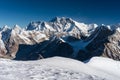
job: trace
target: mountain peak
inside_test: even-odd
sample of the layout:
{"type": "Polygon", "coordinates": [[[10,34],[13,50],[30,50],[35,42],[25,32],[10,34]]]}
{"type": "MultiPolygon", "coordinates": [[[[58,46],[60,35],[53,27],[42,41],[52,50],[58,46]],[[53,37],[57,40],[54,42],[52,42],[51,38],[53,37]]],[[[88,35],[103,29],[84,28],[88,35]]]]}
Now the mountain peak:
{"type": "Polygon", "coordinates": [[[6,24],[4,27],[3,25],[3,29],[5,29],[10,28],[10,26],[9,28],[6,24]]]}
{"type": "Polygon", "coordinates": [[[19,25],[18,27],[17,23],[15,26],[14,24],[13,30],[17,32],[17,33],[21,32],[22,29],[20,27],[19,25]]]}
{"type": "Polygon", "coordinates": [[[2,31],[10,30],[11,28],[6,25],[4,26],[3,27],[1,30],[2,31]]]}
{"type": "Polygon", "coordinates": [[[52,22],[59,22],[60,20],[60,18],[59,17],[55,17],[51,20],[49,21],[52,22]]]}
{"type": "Polygon", "coordinates": [[[26,30],[34,30],[39,27],[37,26],[42,22],[38,21],[36,22],[30,22],[26,28],[26,30]]]}
{"type": "Polygon", "coordinates": [[[52,22],[58,22],[56,23],[65,22],[72,22],[74,21],[70,18],[66,17],[60,17],[62,18],[58,17],[56,17],[51,20],[49,21],[52,22]]]}
{"type": "Polygon", "coordinates": [[[13,29],[17,29],[16,28],[20,29],[20,26],[16,24],[17,25],[14,25],[13,29]]]}

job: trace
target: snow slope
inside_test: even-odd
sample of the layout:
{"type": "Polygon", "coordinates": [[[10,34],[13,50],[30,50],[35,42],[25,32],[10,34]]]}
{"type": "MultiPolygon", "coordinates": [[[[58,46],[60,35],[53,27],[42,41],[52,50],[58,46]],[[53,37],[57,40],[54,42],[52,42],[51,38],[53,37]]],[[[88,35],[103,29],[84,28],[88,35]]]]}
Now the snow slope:
{"type": "MultiPolygon", "coordinates": [[[[107,71],[102,72],[100,69],[97,69],[92,67],[87,64],[82,63],[82,62],[66,58],[58,57],[52,57],[54,58],[42,59],[44,60],[30,61],[16,61],[12,60],[0,59],[0,72],[0,80],[119,80],[120,76],[116,76],[112,75],[114,73],[108,74],[107,71]]],[[[102,62],[104,61],[98,58],[97,60],[102,62]]],[[[107,61],[109,61],[109,59],[104,59],[107,61]]],[[[116,71],[116,73],[118,72],[120,71],[116,71]]],[[[94,62],[94,59],[93,60],[94,62]]]]}
{"type": "Polygon", "coordinates": [[[111,59],[100,57],[94,57],[88,62],[88,66],[89,65],[93,67],[101,70],[108,73],[113,75],[118,76],[120,77],[120,62],[119,61],[115,61],[111,59]]]}

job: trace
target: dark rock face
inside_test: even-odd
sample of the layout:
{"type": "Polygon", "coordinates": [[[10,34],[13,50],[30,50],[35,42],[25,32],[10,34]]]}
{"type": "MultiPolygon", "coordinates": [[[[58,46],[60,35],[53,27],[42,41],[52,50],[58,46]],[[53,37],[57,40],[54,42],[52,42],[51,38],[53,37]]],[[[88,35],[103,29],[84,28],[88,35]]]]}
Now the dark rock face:
{"type": "Polygon", "coordinates": [[[102,56],[114,59],[115,60],[120,60],[120,45],[119,47],[120,41],[120,32],[116,30],[111,31],[111,30],[103,26],[102,26],[98,28],[97,28],[92,35],[85,40],[86,41],[90,41],[90,42],[85,48],[85,50],[80,50],[76,58],[82,61],[86,60],[94,56],[102,56]]]}
{"type": "Polygon", "coordinates": [[[84,61],[94,56],[99,56],[103,55],[105,47],[104,43],[105,45],[105,43],[109,43],[108,37],[113,34],[113,31],[109,30],[107,27],[103,26],[96,28],[96,30],[85,40],[83,41],[88,42],[90,43],[85,47],[85,50],[79,50],[78,54],[76,58],[79,60],[84,61]]]}
{"type": "Polygon", "coordinates": [[[91,53],[87,53],[87,52],[83,50],[79,50],[78,55],[77,53],[76,59],[82,61],[88,60],[91,56],[91,53]]]}
{"type": "Polygon", "coordinates": [[[45,41],[39,44],[31,45],[19,45],[19,49],[16,55],[15,61],[16,60],[37,60],[38,59],[51,57],[55,56],[70,57],[72,55],[73,51],[72,47],[68,44],[66,43],[64,43],[59,40],[53,40],[55,41],[50,42],[52,41],[45,41]]]}
{"type": "Polygon", "coordinates": [[[92,39],[90,43],[86,46],[86,48],[88,51],[89,52],[93,55],[91,56],[98,56],[102,55],[102,54],[104,51],[105,45],[104,44],[109,42],[108,37],[114,33],[114,32],[103,26],[100,27],[100,28],[95,31],[95,33],[92,33],[94,34],[89,37],[90,38],[92,39]],[[96,35],[95,36],[95,34],[96,34],[96,35]]]}

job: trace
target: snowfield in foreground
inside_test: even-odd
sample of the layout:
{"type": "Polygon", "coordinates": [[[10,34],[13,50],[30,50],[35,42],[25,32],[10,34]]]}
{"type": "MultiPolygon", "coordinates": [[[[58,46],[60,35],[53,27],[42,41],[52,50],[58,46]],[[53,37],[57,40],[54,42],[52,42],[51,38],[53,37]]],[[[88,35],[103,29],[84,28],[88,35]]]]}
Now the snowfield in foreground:
{"type": "Polygon", "coordinates": [[[44,60],[28,61],[16,61],[12,60],[0,59],[0,80],[119,80],[120,78],[120,62],[115,61],[110,59],[97,57],[92,58],[89,62],[85,64],[79,61],[71,59],[59,57],[52,57],[54,58],[42,59],[44,60]]]}

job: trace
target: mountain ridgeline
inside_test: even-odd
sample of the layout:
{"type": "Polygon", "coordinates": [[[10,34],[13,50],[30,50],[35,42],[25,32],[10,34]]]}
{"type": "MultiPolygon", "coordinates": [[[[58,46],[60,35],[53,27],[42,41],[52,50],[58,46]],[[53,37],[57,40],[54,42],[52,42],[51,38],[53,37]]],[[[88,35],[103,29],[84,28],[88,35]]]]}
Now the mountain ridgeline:
{"type": "Polygon", "coordinates": [[[33,22],[29,23],[27,27],[23,29],[16,25],[12,28],[7,27],[9,26],[4,26],[4,27],[0,29],[0,57],[2,58],[6,58],[18,60],[34,60],[51,57],[55,56],[59,56],[71,58],[83,61],[87,60],[94,56],[101,56],[111,58],[115,60],[120,60],[120,25],[109,26],[103,25],[99,26],[96,24],[88,24],[80,23],[71,19],[72,18],[66,18],[64,17],[60,18],[56,17],[48,22],[43,22],[37,21],[39,22],[33,22]]]}

